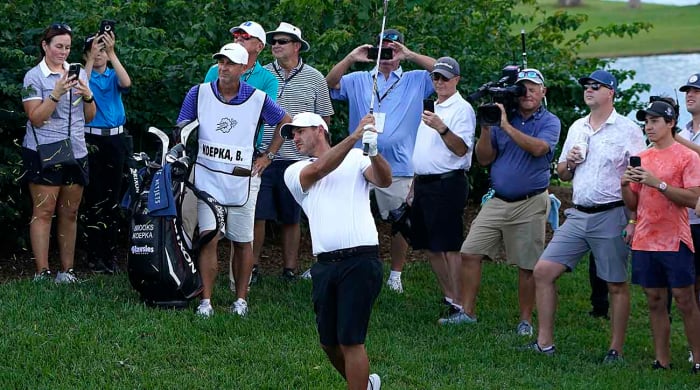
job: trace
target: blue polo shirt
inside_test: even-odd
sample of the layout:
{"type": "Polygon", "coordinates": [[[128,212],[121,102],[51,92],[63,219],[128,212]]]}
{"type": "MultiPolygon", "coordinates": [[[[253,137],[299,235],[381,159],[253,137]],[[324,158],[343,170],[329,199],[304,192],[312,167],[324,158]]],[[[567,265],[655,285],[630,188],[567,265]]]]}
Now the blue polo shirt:
{"type": "MultiPolygon", "coordinates": [[[[241,80],[255,88],[261,90],[267,94],[273,101],[277,100],[278,91],[279,85],[277,80],[273,74],[256,61],[254,67],[241,74],[241,80]]],[[[204,83],[208,83],[218,79],[218,64],[214,64],[209,69],[205,77],[204,83]]],[[[259,149],[262,143],[263,133],[263,126],[261,125],[256,141],[256,148],[259,149]]]]}
{"type": "Polygon", "coordinates": [[[126,120],[125,111],[121,96],[124,93],[128,93],[129,89],[120,87],[118,77],[115,71],[111,68],[107,68],[103,74],[93,70],[91,74],[89,85],[95,99],[96,107],[96,113],[92,121],[86,125],[87,127],[108,128],[114,128],[125,124],[126,120]]]}
{"type": "MultiPolygon", "coordinates": [[[[430,73],[424,70],[418,70],[403,72],[401,67],[392,72],[387,81],[380,73],[377,82],[377,90],[375,96],[374,113],[386,113],[384,132],[378,135],[378,150],[391,166],[393,176],[413,176],[412,156],[418,127],[420,123],[424,99],[431,95],[434,91],[430,73]]],[[[354,131],[362,118],[369,112],[371,95],[373,91],[373,77],[378,73],[376,68],[371,71],[360,71],[347,74],[340,79],[340,89],[330,89],[332,99],[345,101],[349,102],[349,134],[354,131]]],[[[359,140],[355,147],[361,148],[362,144],[359,140]]]]}
{"type": "Polygon", "coordinates": [[[490,169],[490,174],[492,186],[498,194],[514,199],[529,194],[536,190],[548,188],[550,179],[550,166],[559,137],[561,127],[560,120],[542,106],[527,119],[523,119],[518,111],[510,121],[511,125],[525,134],[545,141],[549,146],[549,152],[540,157],[535,157],[521,148],[498,126],[491,126],[491,145],[497,151],[497,155],[490,169]]]}

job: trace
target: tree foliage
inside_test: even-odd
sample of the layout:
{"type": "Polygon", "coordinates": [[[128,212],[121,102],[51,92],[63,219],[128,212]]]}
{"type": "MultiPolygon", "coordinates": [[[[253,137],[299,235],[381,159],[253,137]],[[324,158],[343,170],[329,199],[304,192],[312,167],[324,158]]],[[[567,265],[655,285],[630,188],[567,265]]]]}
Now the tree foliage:
{"type": "MultiPolygon", "coordinates": [[[[0,168],[0,217],[5,222],[0,230],[0,241],[14,239],[16,235],[1,234],[10,226],[20,226],[28,221],[26,200],[16,180],[21,170],[19,147],[24,136],[26,116],[22,109],[20,94],[23,77],[27,70],[38,62],[40,36],[44,28],[53,22],[66,22],[73,28],[74,36],[70,62],[81,62],[82,41],[88,35],[95,33],[102,17],[117,20],[116,30],[118,55],[134,81],[131,92],[125,99],[128,120],[127,127],[134,136],[137,149],[148,149],[150,140],[144,134],[149,125],[167,129],[174,124],[184,95],[191,85],[201,82],[207,69],[213,62],[211,55],[230,39],[229,28],[246,20],[256,20],[270,32],[283,20],[301,27],[305,39],[311,43],[311,50],[303,55],[305,61],[325,73],[358,44],[373,43],[381,27],[383,6],[380,0],[300,0],[215,2],[199,0],[94,1],[56,0],[49,3],[35,0],[0,4],[0,17],[6,22],[0,36],[0,155],[4,162],[0,168]]],[[[580,90],[574,80],[606,64],[606,60],[578,58],[577,50],[602,35],[633,35],[651,26],[645,24],[613,25],[580,32],[572,39],[564,39],[565,31],[578,31],[585,17],[560,11],[548,14],[532,0],[394,0],[388,4],[387,27],[397,28],[405,33],[407,46],[415,51],[435,57],[450,55],[461,63],[463,80],[459,88],[464,96],[488,81],[498,79],[503,65],[521,61],[519,29],[540,20],[527,34],[528,66],[541,69],[547,79],[549,108],[562,119],[563,130],[585,111],[580,90]],[[526,14],[514,13],[514,5],[523,3],[528,5],[526,14]]],[[[347,108],[337,104],[332,129],[335,140],[347,133],[347,108]]],[[[646,87],[637,85],[621,93],[617,110],[625,113],[634,107],[635,95],[646,87]]],[[[264,64],[272,59],[266,49],[259,60],[264,64]]],[[[616,72],[621,82],[630,76],[630,72],[616,72]]],[[[483,177],[483,169],[476,168],[475,177],[483,177]]],[[[474,183],[478,193],[483,183],[474,183]]],[[[368,65],[361,65],[355,69],[367,69],[368,65]]]]}

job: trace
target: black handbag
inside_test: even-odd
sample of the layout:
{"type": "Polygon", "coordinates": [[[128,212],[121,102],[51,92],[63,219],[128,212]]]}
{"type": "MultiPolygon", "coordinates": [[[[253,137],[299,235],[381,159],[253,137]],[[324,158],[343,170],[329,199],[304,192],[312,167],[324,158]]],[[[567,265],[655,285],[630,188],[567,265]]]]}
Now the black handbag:
{"type": "MultiPolygon", "coordinates": [[[[30,125],[37,145],[36,148],[38,154],[39,154],[42,170],[59,166],[76,165],[78,164],[73,154],[72,144],[70,136],[71,134],[71,109],[69,109],[68,122],[68,138],[60,141],[46,144],[39,144],[35,129],[30,125]]],[[[69,97],[69,101],[73,100],[69,97]]],[[[70,95],[72,96],[72,90],[70,95]]]]}

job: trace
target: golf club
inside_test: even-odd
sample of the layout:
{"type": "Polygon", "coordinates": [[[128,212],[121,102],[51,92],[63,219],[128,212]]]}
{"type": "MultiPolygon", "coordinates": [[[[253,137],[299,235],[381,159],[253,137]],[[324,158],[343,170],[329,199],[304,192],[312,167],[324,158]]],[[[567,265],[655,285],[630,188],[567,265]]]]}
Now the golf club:
{"type": "Polygon", "coordinates": [[[167,134],[161,130],[157,128],[153,127],[149,127],[148,132],[154,134],[160,139],[162,147],[161,160],[161,166],[165,165],[167,152],[169,147],[169,138],[167,134]]]}
{"type": "MultiPolygon", "coordinates": [[[[377,69],[377,73],[379,70],[379,66],[381,57],[386,19],[388,6],[388,0],[383,0],[383,15],[380,35],[380,39],[378,45],[378,53],[376,62],[377,69]]],[[[373,80],[373,86],[371,96],[369,113],[372,114],[374,110],[375,92],[377,89],[377,83],[378,73],[373,80]]],[[[364,143],[363,148],[363,154],[366,156],[369,152],[369,144],[364,143]]]]}

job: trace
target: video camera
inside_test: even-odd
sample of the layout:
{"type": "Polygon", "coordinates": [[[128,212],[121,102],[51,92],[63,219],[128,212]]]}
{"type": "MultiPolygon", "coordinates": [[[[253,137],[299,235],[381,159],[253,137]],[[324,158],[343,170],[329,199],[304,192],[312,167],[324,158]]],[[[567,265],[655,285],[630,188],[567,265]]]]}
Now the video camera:
{"type": "Polygon", "coordinates": [[[525,89],[520,85],[514,84],[517,80],[520,67],[516,65],[506,65],[501,72],[501,78],[497,81],[493,81],[485,83],[466,98],[471,104],[487,95],[490,97],[490,102],[480,105],[477,109],[477,113],[480,125],[495,126],[500,125],[501,119],[501,111],[495,103],[502,103],[509,119],[518,107],[518,98],[525,95],[525,89]]]}

